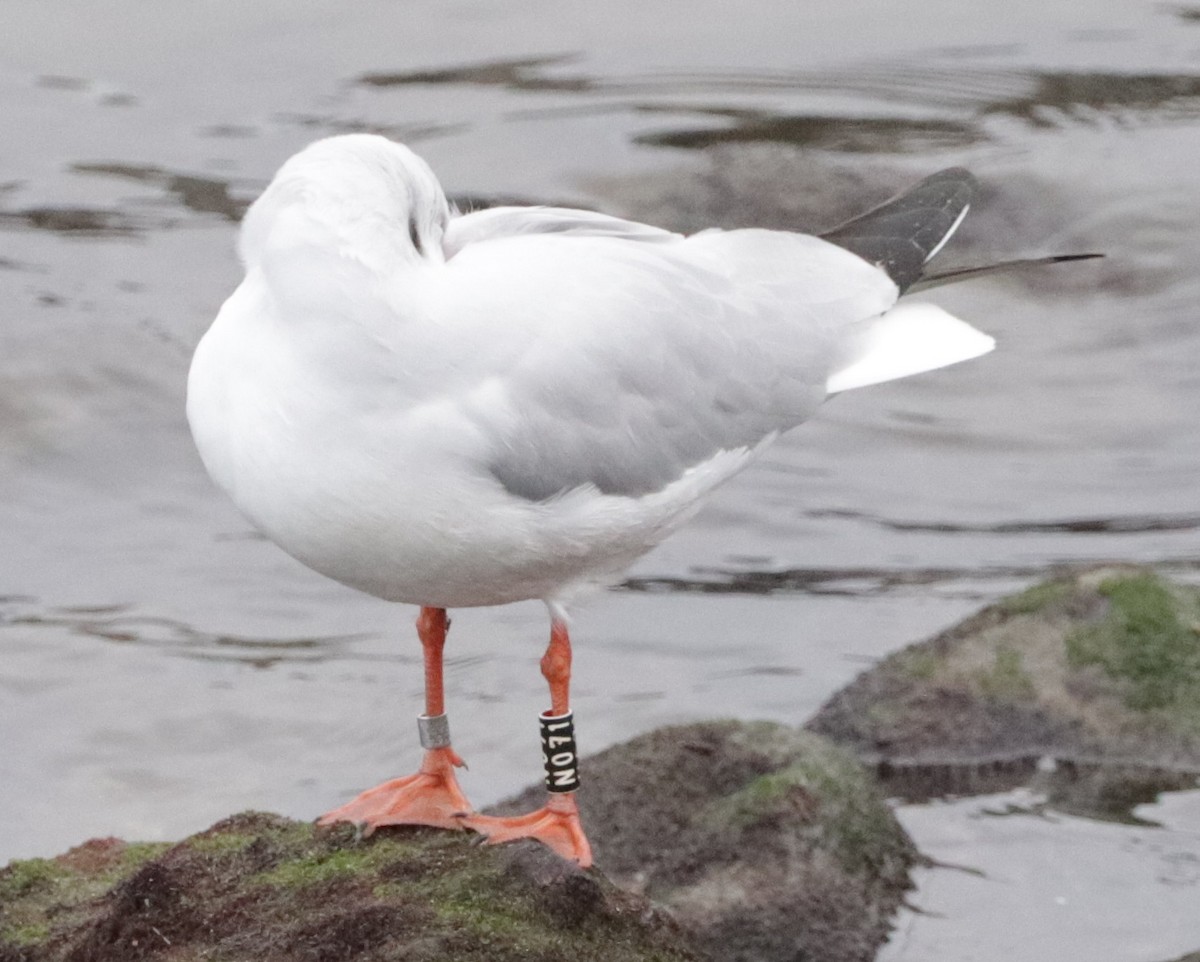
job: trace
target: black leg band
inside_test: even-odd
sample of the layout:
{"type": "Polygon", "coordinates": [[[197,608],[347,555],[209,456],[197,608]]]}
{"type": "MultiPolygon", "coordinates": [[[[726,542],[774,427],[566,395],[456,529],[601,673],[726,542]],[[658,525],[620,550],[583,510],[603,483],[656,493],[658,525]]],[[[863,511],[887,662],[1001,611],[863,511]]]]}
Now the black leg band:
{"type": "Polygon", "coordinates": [[[576,743],[574,731],[573,713],[569,712],[563,715],[557,716],[544,713],[539,716],[543,757],[546,774],[546,787],[550,793],[566,793],[578,790],[580,783],[578,768],[576,743]]]}

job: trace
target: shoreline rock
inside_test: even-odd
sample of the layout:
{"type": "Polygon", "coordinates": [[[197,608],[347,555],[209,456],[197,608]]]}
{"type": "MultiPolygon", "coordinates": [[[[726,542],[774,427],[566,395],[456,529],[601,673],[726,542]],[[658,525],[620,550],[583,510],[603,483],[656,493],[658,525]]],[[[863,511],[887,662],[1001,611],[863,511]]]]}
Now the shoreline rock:
{"type": "MultiPolygon", "coordinates": [[[[706,953],[722,962],[817,959],[827,962],[868,962],[888,936],[892,916],[911,887],[909,873],[920,857],[868,772],[847,752],[815,735],[776,724],[723,721],[662,728],[586,759],[586,790],[579,794],[581,812],[593,842],[597,865],[617,884],[643,893],[672,912],[706,953]]],[[[496,808],[505,813],[529,810],[541,797],[535,788],[496,808]]]]}
{"type": "Polygon", "coordinates": [[[676,924],[643,899],[620,890],[599,875],[518,851],[472,845],[465,834],[418,828],[391,829],[361,840],[349,825],[323,829],[268,813],[237,814],[174,845],[130,845],[114,839],[91,841],[55,859],[17,862],[0,871],[0,959],[4,962],[134,962],[138,960],[248,959],[329,962],[336,960],[487,960],[493,962],[559,959],[688,962],[699,959],[676,924]]]}
{"type": "Polygon", "coordinates": [[[384,829],[363,840],[347,825],[323,828],[264,813],[238,814],[176,844],[129,844],[116,839],[92,840],[54,859],[19,860],[0,870],[0,962],[176,962],[251,958],[265,962],[364,962],[470,960],[544,962],[690,962],[819,958],[824,962],[868,962],[886,936],[918,855],[865,770],[845,751],[811,734],[767,723],[714,722],[659,730],[583,761],[587,789],[580,797],[599,868],[584,872],[531,842],[495,847],[477,845],[469,834],[417,828],[384,829]]]}
{"type": "Polygon", "coordinates": [[[1168,582],[1146,567],[1111,565],[1062,574],[990,606],[940,634],[892,654],[831,698],[805,727],[848,747],[878,774],[888,793],[913,801],[951,794],[981,794],[1032,783],[1046,791],[1057,808],[1126,820],[1132,807],[1164,791],[1194,786],[1200,773],[1200,590],[1168,582]]]}

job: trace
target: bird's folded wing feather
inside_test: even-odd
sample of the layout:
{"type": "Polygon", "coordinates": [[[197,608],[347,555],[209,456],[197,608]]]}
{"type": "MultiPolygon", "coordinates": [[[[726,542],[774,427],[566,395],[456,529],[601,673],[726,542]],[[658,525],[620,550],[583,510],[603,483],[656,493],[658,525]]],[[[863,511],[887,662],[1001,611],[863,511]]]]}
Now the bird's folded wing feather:
{"type": "Polygon", "coordinates": [[[887,272],[904,293],[922,277],[928,263],[942,248],[957,229],[969,209],[977,184],[974,177],[963,168],[947,168],[932,175],[888,201],[821,235],[823,239],[851,251],[887,272]]]}
{"type": "Polygon", "coordinates": [[[580,236],[603,236],[655,242],[680,240],[682,236],[663,229],[595,212],[555,207],[494,207],[452,218],[443,239],[443,249],[447,258],[452,257],[468,245],[485,241],[523,235],[553,233],[580,236]]]}
{"type": "MultiPolygon", "coordinates": [[[[842,250],[810,237],[763,231],[708,232],[686,239],[615,226],[626,222],[584,214],[576,228],[537,230],[511,219],[506,236],[470,224],[470,237],[443,266],[425,273],[420,289],[397,291],[416,322],[406,324],[405,350],[422,352],[422,368],[437,375],[412,396],[415,409],[431,399],[469,421],[482,447],[474,454],[512,494],[538,501],[586,484],[612,495],[642,495],[662,488],[724,451],[745,449],[807,417],[825,396],[827,378],[845,329],[885,311],[896,300],[896,287],[882,272],[842,250]]],[[[565,221],[535,212],[538,225],[565,221]]],[[[468,236],[451,229],[451,241],[468,236]]]]}

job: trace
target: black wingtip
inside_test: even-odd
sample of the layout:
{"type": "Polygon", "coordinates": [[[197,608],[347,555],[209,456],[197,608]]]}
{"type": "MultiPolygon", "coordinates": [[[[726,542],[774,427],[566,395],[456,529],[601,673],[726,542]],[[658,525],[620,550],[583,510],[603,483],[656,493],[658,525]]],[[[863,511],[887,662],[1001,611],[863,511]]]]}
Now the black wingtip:
{"type": "Polygon", "coordinates": [[[842,247],[885,270],[903,292],[919,279],[927,262],[935,255],[958,226],[969,207],[977,186],[974,176],[962,167],[951,167],[937,172],[888,201],[821,235],[823,239],[842,247]]]}
{"type": "Polygon", "coordinates": [[[1058,263],[1105,258],[1107,254],[1096,252],[1058,255],[1052,255],[1044,259],[1044,263],[1058,263]]]}
{"type": "Polygon", "coordinates": [[[1053,255],[1038,257],[1016,259],[983,266],[957,268],[937,273],[924,274],[909,288],[913,292],[952,283],[969,280],[1001,273],[1008,273],[1033,267],[1049,266],[1064,263],[1098,259],[1106,257],[1104,253],[1091,252],[1085,253],[1053,255]]]}

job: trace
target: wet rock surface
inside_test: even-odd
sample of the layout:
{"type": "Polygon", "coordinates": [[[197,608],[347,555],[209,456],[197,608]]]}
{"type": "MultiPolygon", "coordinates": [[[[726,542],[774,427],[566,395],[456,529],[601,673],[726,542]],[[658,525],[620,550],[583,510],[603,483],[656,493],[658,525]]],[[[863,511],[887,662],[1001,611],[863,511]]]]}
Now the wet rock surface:
{"type": "Polygon", "coordinates": [[[1200,772],[1200,590],[1168,582],[1148,568],[1123,565],[1096,567],[1055,577],[987,608],[937,636],[891,655],[828,701],[806,727],[846,745],[879,773],[889,793],[912,799],[996,791],[1032,782],[1043,787],[1056,807],[1121,819],[1138,803],[1152,800],[1159,791],[1193,787],[1200,772]]]}
{"type": "Polygon", "coordinates": [[[460,833],[414,828],[381,830],[365,840],[346,825],[325,829],[260,812],[236,815],[177,844],[133,845],[117,839],[92,840],[55,859],[15,862],[0,871],[0,962],[112,962],[143,959],[380,960],[661,960],[864,960],[872,958],[906,889],[916,852],[861,766],[847,752],[813,735],[775,725],[720,722],[660,730],[589,759],[583,812],[597,852],[598,868],[584,872],[532,842],[492,848],[460,833]]]}
{"type": "MultiPolygon", "coordinates": [[[[909,871],[919,856],[866,771],[845,751],[811,734],[768,723],[713,722],[661,729],[587,759],[582,770],[587,783],[579,802],[594,847],[597,866],[618,884],[645,893],[651,900],[668,908],[710,957],[725,962],[808,959],[830,962],[871,959],[888,934],[891,916],[910,886],[909,871]]],[[[533,788],[497,810],[516,813],[540,803],[540,789],[533,788]]]]}
{"type": "Polygon", "coordinates": [[[113,839],[90,842],[56,859],[16,862],[0,872],[0,961],[127,962],[138,959],[381,960],[640,960],[683,962],[697,958],[676,924],[641,898],[618,889],[597,873],[584,873],[548,856],[472,845],[464,834],[416,828],[384,831],[360,840],[350,826],[322,829],[269,814],[244,812],[172,846],[135,846],[113,839]]]}

